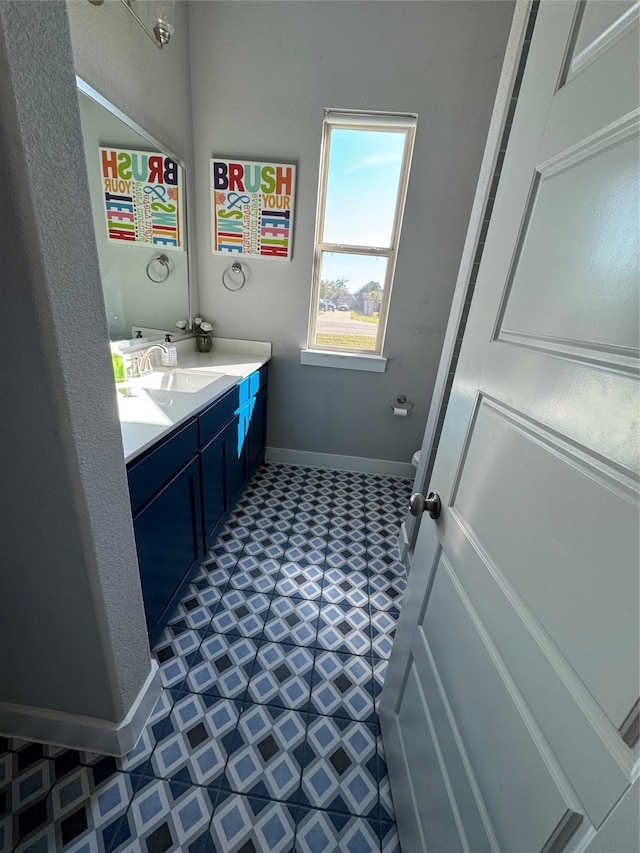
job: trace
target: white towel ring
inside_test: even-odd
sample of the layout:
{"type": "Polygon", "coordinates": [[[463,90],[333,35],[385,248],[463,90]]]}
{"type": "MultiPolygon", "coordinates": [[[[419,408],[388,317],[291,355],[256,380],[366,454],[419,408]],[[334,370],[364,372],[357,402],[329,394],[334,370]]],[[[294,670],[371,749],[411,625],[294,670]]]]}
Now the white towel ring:
{"type": "Polygon", "coordinates": [[[239,262],[235,262],[222,273],[222,283],[226,289],[233,292],[242,289],[246,282],[246,276],[241,264],[239,262]],[[228,281],[227,277],[230,273],[236,276],[241,276],[241,281],[228,281]]]}

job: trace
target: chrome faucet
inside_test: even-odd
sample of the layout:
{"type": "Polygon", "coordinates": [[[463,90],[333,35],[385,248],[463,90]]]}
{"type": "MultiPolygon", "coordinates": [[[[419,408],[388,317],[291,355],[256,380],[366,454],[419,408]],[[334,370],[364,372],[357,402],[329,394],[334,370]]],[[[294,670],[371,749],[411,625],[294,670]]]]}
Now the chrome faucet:
{"type": "Polygon", "coordinates": [[[168,348],[161,344],[152,344],[142,352],[142,353],[137,359],[138,375],[142,376],[152,371],[152,367],[150,361],[150,355],[155,349],[168,354],[168,348]]]}

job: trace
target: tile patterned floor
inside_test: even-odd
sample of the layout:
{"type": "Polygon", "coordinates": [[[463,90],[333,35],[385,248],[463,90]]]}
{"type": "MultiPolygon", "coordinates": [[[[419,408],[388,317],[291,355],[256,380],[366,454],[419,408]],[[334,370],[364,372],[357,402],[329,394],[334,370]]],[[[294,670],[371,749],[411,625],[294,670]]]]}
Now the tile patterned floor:
{"type": "Polygon", "coordinates": [[[41,853],[168,853],[400,853],[394,814],[376,711],[405,586],[404,573],[397,560],[396,535],[410,495],[411,481],[378,476],[268,464],[257,472],[167,624],[155,650],[165,688],[135,749],[122,760],[0,737],[0,852],[41,853]]]}

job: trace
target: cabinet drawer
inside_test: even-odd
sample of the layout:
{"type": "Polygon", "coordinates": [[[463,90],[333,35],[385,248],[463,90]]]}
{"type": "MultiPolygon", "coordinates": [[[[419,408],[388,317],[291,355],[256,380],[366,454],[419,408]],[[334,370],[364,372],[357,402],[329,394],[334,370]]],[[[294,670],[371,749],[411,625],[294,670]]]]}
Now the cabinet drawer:
{"type": "Polygon", "coordinates": [[[239,406],[239,386],[234,386],[198,416],[199,444],[201,447],[212,437],[218,433],[234,415],[239,406]]]}
{"type": "Polygon", "coordinates": [[[142,458],[133,462],[128,469],[128,478],[132,510],[134,515],[140,507],[198,451],[198,433],[195,418],[185,425],[142,458]]]}

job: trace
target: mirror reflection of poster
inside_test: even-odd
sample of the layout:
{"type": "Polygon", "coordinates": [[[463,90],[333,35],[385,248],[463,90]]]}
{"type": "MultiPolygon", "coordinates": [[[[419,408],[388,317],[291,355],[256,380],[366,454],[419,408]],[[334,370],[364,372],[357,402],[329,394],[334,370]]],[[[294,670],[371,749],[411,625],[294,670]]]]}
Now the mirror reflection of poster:
{"type": "Polygon", "coordinates": [[[211,159],[212,232],[212,254],[241,255],[251,258],[268,258],[290,261],[292,257],[292,238],[296,167],[292,165],[239,160],[211,159]]]}
{"type": "Polygon", "coordinates": [[[99,151],[108,241],[124,244],[178,250],[184,249],[182,205],[182,171],[176,162],[162,153],[115,148],[100,147],[99,151]]]}

